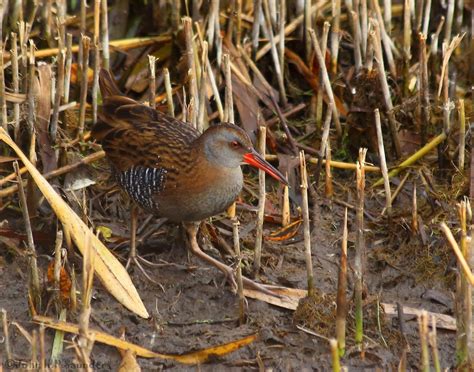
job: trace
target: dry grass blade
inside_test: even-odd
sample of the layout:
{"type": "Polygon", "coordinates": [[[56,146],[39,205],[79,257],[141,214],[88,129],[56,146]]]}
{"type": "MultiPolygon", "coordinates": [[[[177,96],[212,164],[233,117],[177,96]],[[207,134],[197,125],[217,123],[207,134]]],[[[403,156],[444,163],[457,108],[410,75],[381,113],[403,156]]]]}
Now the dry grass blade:
{"type": "Polygon", "coordinates": [[[451,231],[447,225],[443,221],[440,225],[441,229],[448,241],[451,246],[465,275],[467,280],[469,281],[471,285],[474,285],[474,276],[460,249],[458,244],[455,239],[451,231]]]}
{"type": "Polygon", "coordinates": [[[104,286],[120,303],[133,312],[144,318],[148,318],[149,314],[142,302],[138,293],[125,269],[115,257],[89,229],[84,223],[64,201],[31,163],[19,148],[13,142],[5,131],[0,130],[0,139],[12,148],[28,169],[36,184],[50,204],[60,221],[62,222],[64,230],[71,234],[73,240],[81,252],[86,248],[86,243],[90,236],[91,243],[97,254],[95,263],[95,267],[97,274],[104,286]]]}

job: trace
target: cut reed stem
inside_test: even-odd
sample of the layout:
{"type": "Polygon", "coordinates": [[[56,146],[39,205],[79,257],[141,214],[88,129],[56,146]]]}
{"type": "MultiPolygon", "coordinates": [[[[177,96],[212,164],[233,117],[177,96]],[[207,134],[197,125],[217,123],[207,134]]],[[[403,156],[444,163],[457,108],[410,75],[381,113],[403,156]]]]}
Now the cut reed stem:
{"type": "Polygon", "coordinates": [[[304,238],[305,256],[307,276],[308,296],[309,297],[313,296],[315,290],[313,270],[312,263],[311,240],[310,223],[309,213],[308,190],[308,183],[307,176],[306,161],[304,151],[300,151],[299,155],[300,165],[301,183],[300,185],[302,197],[302,204],[301,202],[303,220],[304,234],[304,238]]]}
{"type": "MultiPolygon", "coordinates": [[[[260,270],[261,264],[262,247],[263,239],[263,229],[265,206],[266,199],[265,180],[265,173],[263,170],[259,170],[259,181],[258,208],[257,217],[256,236],[254,254],[253,269],[254,275],[257,275],[260,270]]],[[[259,152],[265,159],[266,147],[266,126],[260,126],[259,131],[258,146],[259,152]]]]}

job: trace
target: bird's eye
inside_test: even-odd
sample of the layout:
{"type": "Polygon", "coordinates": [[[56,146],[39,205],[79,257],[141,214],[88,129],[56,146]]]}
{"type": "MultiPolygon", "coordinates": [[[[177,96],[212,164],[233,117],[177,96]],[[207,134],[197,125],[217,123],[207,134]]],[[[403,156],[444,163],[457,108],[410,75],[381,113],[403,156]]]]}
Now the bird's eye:
{"type": "Polygon", "coordinates": [[[230,144],[232,148],[236,149],[241,147],[240,143],[237,141],[232,141],[230,144]]]}

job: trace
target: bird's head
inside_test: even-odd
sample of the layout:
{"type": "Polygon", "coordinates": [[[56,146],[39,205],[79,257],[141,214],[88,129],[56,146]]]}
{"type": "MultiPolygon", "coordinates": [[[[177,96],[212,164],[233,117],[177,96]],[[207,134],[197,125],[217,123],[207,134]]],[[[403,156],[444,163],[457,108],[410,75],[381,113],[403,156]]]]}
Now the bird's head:
{"type": "Polygon", "coordinates": [[[246,132],[239,127],[235,125],[227,123],[213,126],[209,128],[202,134],[201,139],[204,148],[204,152],[207,160],[223,167],[232,168],[238,167],[242,164],[248,164],[262,170],[284,184],[288,185],[286,178],[274,167],[265,160],[260,154],[256,152],[249,137],[246,132]]]}

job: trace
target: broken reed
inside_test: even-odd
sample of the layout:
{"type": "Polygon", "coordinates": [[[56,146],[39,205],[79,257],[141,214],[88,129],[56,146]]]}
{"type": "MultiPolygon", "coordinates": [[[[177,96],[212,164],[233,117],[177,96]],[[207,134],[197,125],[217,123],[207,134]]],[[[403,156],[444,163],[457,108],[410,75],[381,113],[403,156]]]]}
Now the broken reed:
{"type": "Polygon", "coordinates": [[[390,217],[392,205],[390,183],[388,173],[388,169],[386,159],[384,145],[382,131],[380,114],[379,109],[375,109],[374,111],[377,136],[378,149],[380,161],[380,166],[384,183],[386,201],[384,211],[383,209],[382,215],[385,211],[390,217]]]}
{"type": "Polygon", "coordinates": [[[428,315],[425,309],[421,313],[418,317],[419,333],[421,349],[420,358],[420,371],[425,372],[429,372],[430,370],[429,356],[428,337],[428,315]]]}
{"type": "Polygon", "coordinates": [[[26,196],[24,191],[22,178],[19,169],[18,162],[14,161],[13,166],[17,176],[19,191],[20,205],[22,212],[27,239],[27,245],[28,249],[27,252],[29,264],[29,295],[32,301],[30,310],[32,314],[36,314],[36,311],[41,308],[41,290],[36,252],[30,220],[29,210],[28,209],[26,196]]]}
{"type": "Polygon", "coordinates": [[[236,262],[236,270],[237,292],[239,300],[238,304],[238,308],[239,324],[242,325],[245,323],[246,317],[246,304],[244,295],[243,290],[242,267],[242,258],[240,246],[239,229],[240,223],[236,215],[236,206],[235,201],[228,210],[227,213],[232,222],[233,232],[233,241],[234,251],[236,262]]]}
{"type": "MultiPolygon", "coordinates": [[[[472,288],[470,284],[458,264],[458,274],[456,278],[456,303],[455,301],[457,331],[456,352],[456,364],[457,368],[463,368],[473,357],[470,353],[469,346],[472,342],[472,288]]],[[[468,233],[467,228],[468,222],[467,209],[470,208],[468,199],[466,198],[457,205],[460,224],[461,235],[460,240],[460,249],[463,256],[468,263],[471,259],[470,245],[468,242],[468,233]]]]}
{"type": "Polygon", "coordinates": [[[355,281],[354,288],[355,316],[355,341],[359,349],[362,350],[363,332],[363,305],[362,301],[363,283],[363,279],[365,267],[365,263],[366,255],[365,250],[364,227],[364,211],[365,189],[365,160],[367,149],[360,149],[359,154],[358,165],[356,173],[357,201],[356,214],[356,241],[355,248],[354,271],[354,277],[355,281]]]}
{"type": "Polygon", "coordinates": [[[300,151],[299,155],[300,167],[301,183],[300,185],[302,197],[302,202],[301,204],[303,220],[304,236],[304,240],[305,256],[307,276],[308,296],[309,297],[313,296],[315,291],[313,269],[312,265],[311,248],[311,240],[310,223],[309,214],[308,191],[308,181],[307,174],[306,161],[304,151],[300,151]]]}
{"type": "MultiPolygon", "coordinates": [[[[257,275],[260,270],[261,264],[262,249],[263,239],[263,229],[265,206],[266,199],[265,182],[265,173],[262,169],[258,171],[259,177],[258,209],[257,216],[256,236],[255,245],[253,267],[254,275],[257,275]]],[[[260,126],[259,130],[258,147],[259,152],[265,159],[266,145],[266,126],[260,126]]]]}
{"type": "Polygon", "coordinates": [[[193,38],[192,23],[192,19],[188,17],[184,17],[182,20],[183,24],[183,28],[185,37],[186,53],[188,69],[190,102],[194,102],[194,105],[192,106],[191,117],[188,117],[188,122],[192,123],[195,128],[197,123],[199,103],[197,78],[197,69],[196,65],[193,38]]]}
{"type": "Polygon", "coordinates": [[[348,211],[346,207],[345,209],[341,247],[341,255],[338,276],[338,280],[336,304],[336,337],[340,356],[344,356],[345,352],[346,320],[347,310],[347,299],[346,295],[347,285],[347,251],[348,229],[347,223],[348,219],[348,211]]]}
{"type": "Polygon", "coordinates": [[[91,231],[86,234],[87,244],[83,254],[82,281],[82,305],[81,312],[79,315],[79,337],[76,352],[78,359],[86,366],[86,370],[91,370],[90,356],[94,342],[94,338],[93,333],[89,332],[89,323],[92,310],[91,304],[95,259],[95,250],[92,248],[91,231]]]}

